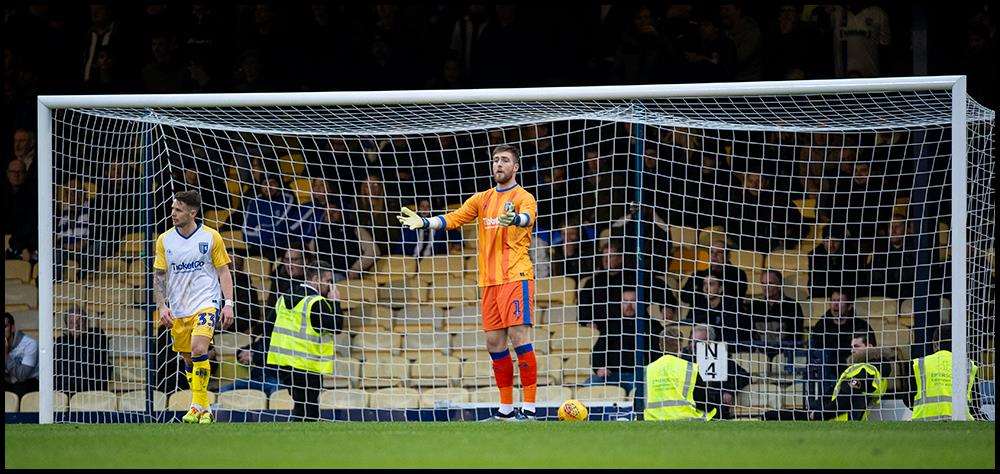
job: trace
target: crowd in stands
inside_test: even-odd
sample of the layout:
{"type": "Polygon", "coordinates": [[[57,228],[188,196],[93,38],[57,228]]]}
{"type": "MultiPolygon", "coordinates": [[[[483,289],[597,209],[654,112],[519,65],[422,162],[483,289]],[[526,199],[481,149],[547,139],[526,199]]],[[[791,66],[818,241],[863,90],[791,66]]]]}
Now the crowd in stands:
{"type": "MultiPolygon", "coordinates": [[[[237,352],[237,360],[252,367],[249,379],[228,387],[274,390],[279,382],[262,361],[272,321],[266,311],[319,260],[333,270],[335,281],[358,281],[374,275],[376,259],[391,256],[471,255],[469,230],[403,230],[393,217],[404,204],[429,218],[490,185],[487,154],[491,145],[516,142],[523,150],[519,181],[538,198],[539,212],[532,249],[537,276],[572,278],[578,287],[579,323],[598,330],[588,383],[633,386],[635,361],[649,361],[666,350],[661,337],[668,321],[692,325],[691,340],[727,341],[735,352],[810,351],[811,363],[832,371],[845,364],[859,335],[874,345],[875,331],[853,311],[856,297],[914,298],[920,250],[930,254],[928,295],[949,295],[949,257],[918,243],[919,222],[909,215],[915,170],[911,132],[847,133],[726,132],[675,127],[646,127],[641,187],[629,157],[635,143],[613,124],[596,131],[567,120],[477,133],[366,139],[301,138],[297,148],[258,136],[250,149],[235,138],[171,137],[169,166],[158,172],[157,205],[144,205],[141,169],[121,162],[102,166],[103,176],[82,177],[83,163],[72,163],[58,179],[53,242],[60,281],[84,275],[115,255],[122,236],[144,231],[144,208],[163,223],[170,190],[199,189],[205,203],[202,213],[221,211],[220,231],[239,233],[247,249],[233,252],[238,320],[235,330],[253,335],[251,343],[237,352]],[[790,285],[780,269],[735,264],[734,251],[762,254],[787,252],[805,255],[807,279],[790,285]],[[255,273],[243,259],[275,261],[263,311],[256,295],[255,273]],[[715,236],[707,242],[679,242],[674,228],[692,228],[715,236]],[[830,307],[810,328],[804,307],[812,297],[830,307]],[[659,308],[659,318],[641,313],[649,304],[659,308]],[[303,168],[287,172],[295,154],[303,168]]],[[[907,49],[897,10],[853,2],[846,6],[765,8],[738,2],[710,8],[683,5],[567,8],[500,5],[362,6],[317,4],[284,12],[273,5],[89,5],[80,20],[72,8],[45,4],[11,8],[4,27],[12,68],[5,70],[6,99],[17,113],[4,127],[6,259],[37,261],[37,166],[31,101],[38,92],[98,93],[437,88],[525,85],[522,71],[531,71],[532,85],[607,84],[877,76],[904,70],[890,53],[907,49]],[[497,67],[495,58],[508,58],[512,52],[523,53],[519,67],[497,67]],[[845,49],[830,47],[840,30],[847,34],[845,49]],[[84,52],[63,46],[84,43],[84,52]]],[[[56,345],[57,389],[70,392],[108,387],[107,336],[89,321],[85,308],[76,308],[66,314],[66,328],[56,345]]],[[[954,60],[969,68],[970,88],[998,74],[982,64],[996,41],[990,17],[974,15],[966,40],[977,56],[954,60]]],[[[18,387],[37,373],[29,338],[16,330],[11,316],[7,331],[5,386],[18,387]]],[[[926,203],[942,202],[949,194],[945,154],[934,163],[926,203]]],[[[710,397],[724,408],[749,380],[739,367],[731,367],[732,381],[714,388],[710,397]]],[[[185,385],[177,359],[159,361],[158,387],[165,392],[185,385]]],[[[947,210],[927,206],[926,216],[945,219],[947,210]]],[[[157,347],[168,357],[163,331],[157,347]]]]}

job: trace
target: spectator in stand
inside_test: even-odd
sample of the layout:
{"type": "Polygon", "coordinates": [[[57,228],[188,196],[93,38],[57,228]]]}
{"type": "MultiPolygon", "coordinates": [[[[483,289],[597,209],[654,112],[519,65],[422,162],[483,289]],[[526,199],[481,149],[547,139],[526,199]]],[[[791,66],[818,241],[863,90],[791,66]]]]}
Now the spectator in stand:
{"type": "Polygon", "coordinates": [[[779,348],[799,346],[805,339],[805,334],[803,329],[805,321],[801,307],[797,301],[784,295],[782,275],[779,271],[768,270],[761,273],[760,282],[763,288],[763,293],[760,298],[753,299],[750,304],[750,311],[752,322],[754,344],[764,347],[769,356],[777,354],[779,348]]]}
{"type": "Polygon", "coordinates": [[[389,253],[389,245],[393,242],[399,242],[401,229],[395,222],[389,219],[395,218],[391,214],[393,209],[399,209],[400,205],[397,200],[386,195],[381,179],[376,174],[369,174],[358,186],[354,207],[356,214],[354,222],[367,224],[369,231],[373,236],[379,255],[385,255],[389,253]]]}
{"type": "Polygon", "coordinates": [[[5,365],[4,390],[14,392],[20,396],[38,390],[38,345],[37,341],[20,331],[16,330],[14,315],[5,312],[5,365]]]}
{"type": "Polygon", "coordinates": [[[778,18],[771,23],[769,33],[766,37],[770,48],[783,53],[765,56],[765,68],[766,76],[770,79],[782,79],[787,77],[789,73],[797,69],[802,71],[806,77],[816,77],[822,70],[822,57],[817,53],[829,49],[828,43],[822,42],[822,38],[812,25],[801,21],[802,12],[800,5],[790,4],[781,4],[777,10],[778,18]]]}
{"type": "Polygon", "coordinates": [[[373,266],[378,253],[371,234],[367,229],[345,221],[345,214],[337,204],[338,199],[332,199],[333,196],[326,192],[327,185],[325,180],[315,179],[312,185],[313,199],[310,219],[303,220],[315,226],[315,238],[306,242],[306,249],[316,256],[321,256],[331,262],[335,282],[346,278],[355,279],[360,278],[363,273],[373,266]]]}
{"type": "Polygon", "coordinates": [[[178,92],[191,74],[181,65],[178,55],[178,47],[176,34],[166,31],[162,31],[154,34],[150,40],[151,59],[142,67],[141,76],[144,92],[151,93],[165,93],[178,92]]]}
{"type": "Polygon", "coordinates": [[[120,87],[123,82],[121,75],[125,65],[120,63],[126,55],[124,49],[128,47],[127,38],[123,37],[119,23],[114,19],[111,7],[105,4],[92,4],[90,8],[90,25],[86,34],[86,39],[79,44],[86,45],[83,54],[82,84],[90,91],[106,91],[110,93],[120,92],[120,87]]]}
{"type": "Polygon", "coordinates": [[[578,319],[580,324],[587,325],[592,324],[597,321],[606,321],[612,310],[612,302],[621,302],[621,292],[623,286],[635,287],[634,272],[623,272],[624,257],[622,253],[622,244],[616,240],[603,243],[599,268],[579,291],[579,299],[580,303],[578,319]]]}
{"type": "Polygon", "coordinates": [[[274,307],[265,310],[266,317],[262,319],[262,323],[253,329],[251,343],[237,349],[237,361],[241,364],[249,366],[249,375],[247,379],[239,379],[219,388],[219,393],[240,389],[250,389],[263,391],[269,396],[274,392],[281,388],[278,369],[266,363],[266,358],[269,348],[270,336],[274,326],[275,318],[274,307]]]}
{"type": "Polygon", "coordinates": [[[6,250],[6,259],[21,259],[30,261],[37,245],[37,197],[34,186],[26,180],[26,172],[24,163],[16,158],[8,163],[4,191],[4,235],[11,235],[11,239],[6,250]]]}
{"type": "Polygon", "coordinates": [[[74,307],[65,314],[66,327],[62,335],[54,341],[54,353],[55,390],[71,395],[77,392],[97,390],[107,390],[113,367],[109,357],[109,339],[100,327],[88,325],[88,314],[83,308],[74,307]]]}
{"type": "Polygon", "coordinates": [[[239,252],[232,252],[233,269],[234,313],[234,326],[230,329],[234,332],[252,332],[255,326],[259,326],[262,320],[257,291],[262,289],[255,288],[252,284],[251,272],[258,272],[259,268],[247,270],[244,258],[239,252]]]}
{"type": "Polygon", "coordinates": [[[702,228],[723,224],[726,213],[726,204],[731,198],[733,179],[727,165],[719,162],[719,156],[713,151],[702,151],[701,138],[692,134],[692,130],[687,128],[677,128],[673,130],[661,132],[661,140],[668,144],[659,153],[662,158],[673,163],[670,173],[668,217],[672,225],[702,228]]]}
{"type": "MultiPolygon", "coordinates": [[[[831,224],[846,224],[849,238],[858,240],[860,251],[866,253],[872,250],[878,228],[891,220],[896,197],[894,190],[885,188],[881,170],[873,175],[872,166],[868,160],[851,163],[849,155],[858,153],[852,151],[842,156],[841,171],[847,175],[839,178],[834,192],[824,193],[819,202],[820,211],[828,213],[831,224]]],[[[870,157],[872,149],[863,149],[863,153],[870,157]]]]}
{"type": "Polygon", "coordinates": [[[845,237],[845,228],[840,225],[828,225],[823,228],[822,241],[812,252],[809,257],[809,269],[811,293],[813,297],[826,297],[841,289],[854,290],[857,283],[859,264],[860,258],[856,250],[849,249],[845,237]]]}
{"type": "Polygon", "coordinates": [[[811,328],[809,338],[810,362],[816,370],[821,368],[824,387],[823,393],[828,394],[838,376],[846,367],[846,362],[852,351],[852,340],[858,335],[864,335],[871,344],[876,344],[875,334],[865,319],[856,317],[855,312],[853,294],[844,288],[833,292],[829,298],[829,308],[820,320],[811,328]]]}
{"type": "Polygon", "coordinates": [[[843,77],[878,77],[882,68],[882,51],[891,44],[890,22],[887,13],[877,5],[866,6],[861,0],[850,0],[846,7],[840,6],[825,7],[832,9],[831,15],[834,25],[834,53],[836,69],[843,77]]]}
{"type": "Polygon", "coordinates": [[[581,191],[581,199],[572,199],[570,203],[573,210],[585,209],[593,211],[584,214],[585,224],[592,224],[605,225],[624,213],[624,204],[627,200],[624,176],[612,171],[611,155],[602,155],[597,147],[593,147],[585,151],[584,173],[578,187],[581,191]],[[575,202],[580,203],[574,206],[575,202]]]}
{"type": "Polygon", "coordinates": [[[295,203],[295,197],[290,193],[282,190],[280,180],[272,175],[263,178],[258,184],[257,196],[244,205],[244,236],[251,255],[260,256],[273,260],[290,244],[287,232],[289,225],[295,222],[295,214],[298,207],[295,203]]]}
{"type": "Polygon", "coordinates": [[[728,258],[729,254],[724,240],[713,240],[709,252],[708,268],[695,272],[687,281],[681,291],[681,301],[689,306],[694,304],[697,288],[699,292],[703,287],[703,280],[710,275],[721,281],[725,288],[724,293],[741,299],[746,298],[748,289],[748,279],[745,272],[729,262],[728,258]]]}
{"type": "Polygon", "coordinates": [[[739,352],[749,350],[751,322],[749,316],[742,311],[740,299],[725,292],[726,286],[717,278],[710,275],[703,279],[701,288],[685,321],[710,326],[717,329],[720,341],[728,344],[732,352],[739,352]]]}
{"type": "Polygon", "coordinates": [[[760,81],[763,77],[763,59],[762,36],[757,22],[752,18],[743,15],[742,2],[722,3],[719,10],[725,34],[735,46],[736,57],[733,80],[738,81],[760,81]]]}
{"type": "MultiPolygon", "coordinates": [[[[434,230],[428,228],[413,230],[406,228],[402,230],[402,242],[393,244],[392,253],[420,258],[427,256],[447,254],[451,245],[456,244],[461,245],[462,241],[461,231],[457,229],[449,230],[443,228],[434,230]]],[[[422,198],[417,201],[416,211],[418,215],[427,218],[433,217],[430,199],[422,198]]]]}
{"type": "Polygon", "coordinates": [[[667,38],[656,29],[656,20],[651,9],[643,4],[636,9],[631,26],[625,30],[618,42],[618,49],[615,59],[613,79],[616,83],[633,84],[659,82],[666,76],[666,66],[672,61],[673,49],[667,38]]]}
{"type": "Polygon", "coordinates": [[[585,275],[590,275],[594,269],[594,242],[591,238],[582,242],[581,235],[581,228],[577,219],[571,217],[562,231],[562,241],[554,246],[551,261],[552,275],[572,278],[578,282],[585,275]]]}
{"type": "Polygon", "coordinates": [[[454,57],[459,58],[465,77],[472,79],[474,82],[485,76],[480,73],[488,70],[490,60],[483,54],[482,41],[484,33],[490,20],[485,4],[468,4],[464,15],[455,22],[451,37],[450,52],[454,57]]]}
{"type": "MultiPolygon", "coordinates": [[[[734,412],[733,408],[736,404],[736,397],[737,393],[751,383],[750,374],[736,363],[734,359],[728,358],[727,367],[728,378],[724,381],[706,381],[705,385],[707,393],[706,400],[709,406],[718,409],[720,419],[734,419],[734,412]]],[[[707,342],[716,340],[712,335],[718,332],[709,326],[703,325],[697,325],[692,328],[689,345],[683,349],[682,358],[692,361],[696,361],[696,344],[700,342],[707,342]]]]}
{"type": "MultiPolygon", "coordinates": [[[[870,272],[866,272],[871,280],[866,282],[871,296],[882,296],[893,299],[907,299],[913,297],[917,271],[918,245],[911,230],[905,222],[905,216],[898,215],[888,226],[888,236],[880,237],[877,241],[872,261],[870,272]]],[[[944,295],[945,264],[940,261],[940,254],[936,248],[928,251],[932,254],[929,295],[944,295]]]]}
{"type": "Polygon", "coordinates": [[[292,287],[302,281],[304,277],[306,260],[304,252],[300,249],[291,247],[284,251],[283,256],[272,271],[270,278],[273,283],[272,290],[267,302],[267,308],[273,308],[279,295],[286,294],[293,289],[292,287]]]}
{"type": "Polygon", "coordinates": [[[699,34],[697,40],[688,42],[681,52],[682,64],[678,71],[686,77],[686,82],[715,82],[729,80],[732,76],[732,66],[736,61],[736,47],[731,40],[721,33],[718,20],[702,13],[696,16],[699,34]]]}
{"type": "Polygon", "coordinates": [[[62,189],[62,197],[57,204],[54,241],[55,259],[57,266],[57,278],[64,278],[62,274],[69,260],[75,260],[82,272],[95,267],[96,263],[86,255],[91,239],[91,228],[90,224],[92,208],[87,191],[76,178],[71,178],[62,189]]]}
{"type": "Polygon", "coordinates": [[[622,290],[620,304],[614,307],[606,320],[595,320],[594,325],[599,332],[599,336],[592,350],[591,363],[595,373],[583,383],[584,386],[609,384],[621,386],[627,393],[631,391],[635,382],[636,354],[641,351],[646,353],[645,360],[649,361],[648,352],[652,334],[660,334],[663,329],[661,322],[645,317],[646,328],[640,341],[635,289],[627,288],[622,290]],[[644,342],[645,348],[639,344],[644,342]]]}
{"type": "Polygon", "coordinates": [[[36,139],[34,133],[24,128],[19,128],[14,132],[13,139],[13,159],[20,160],[24,166],[25,178],[30,185],[34,187],[38,179],[38,174],[36,158],[36,139]]]}
{"type": "Polygon", "coordinates": [[[754,169],[742,174],[741,185],[730,197],[728,219],[726,226],[727,233],[739,238],[740,249],[766,253],[781,248],[793,248],[802,234],[802,218],[800,213],[787,199],[787,195],[775,193],[768,178],[758,170],[754,169]]]}

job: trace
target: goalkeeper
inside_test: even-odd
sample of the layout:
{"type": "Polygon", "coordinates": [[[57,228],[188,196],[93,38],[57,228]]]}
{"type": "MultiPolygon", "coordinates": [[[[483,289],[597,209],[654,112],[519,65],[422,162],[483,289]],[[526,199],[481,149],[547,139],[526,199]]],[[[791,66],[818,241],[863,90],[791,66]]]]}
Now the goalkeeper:
{"type": "Polygon", "coordinates": [[[529,253],[531,230],[536,218],[536,201],[532,195],[517,184],[515,177],[519,167],[520,150],[511,145],[499,145],[492,152],[492,166],[496,187],[473,195],[456,211],[429,219],[421,217],[412,210],[404,207],[398,219],[401,224],[413,230],[424,228],[451,230],[478,219],[478,260],[479,272],[478,285],[483,288],[481,306],[487,349],[490,353],[495,379],[500,392],[500,405],[493,419],[505,421],[519,421],[535,418],[537,366],[531,339],[532,312],[534,308],[534,275],[529,253]],[[515,349],[523,392],[522,410],[515,410],[513,403],[513,363],[508,348],[508,339],[515,349]]]}

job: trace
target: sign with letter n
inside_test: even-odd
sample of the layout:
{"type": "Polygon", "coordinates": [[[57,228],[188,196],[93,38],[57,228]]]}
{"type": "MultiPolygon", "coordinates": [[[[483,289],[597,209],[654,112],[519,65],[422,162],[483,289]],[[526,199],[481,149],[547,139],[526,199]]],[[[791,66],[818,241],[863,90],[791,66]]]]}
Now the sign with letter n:
{"type": "Polygon", "coordinates": [[[728,380],[728,356],[726,343],[722,342],[700,341],[696,341],[696,359],[701,377],[705,382],[721,382],[728,380]]]}

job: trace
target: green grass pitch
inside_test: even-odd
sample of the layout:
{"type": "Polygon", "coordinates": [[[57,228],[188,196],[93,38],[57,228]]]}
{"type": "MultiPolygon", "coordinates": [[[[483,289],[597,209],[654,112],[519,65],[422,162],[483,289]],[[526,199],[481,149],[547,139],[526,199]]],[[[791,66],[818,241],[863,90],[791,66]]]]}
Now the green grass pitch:
{"type": "Polygon", "coordinates": [[[5,425],[5,468],[40,467],[108,468],[279,467],[451,467],[474,468],[528,467],[826,467],[995,468],[995,424],[986,422],[940,423],[731,422],[723,423],[594,422],[582,423],[537,422],[533,423],[371,423],[278,423],[194,425],[171,424],[93,425],[5,425]]]}

